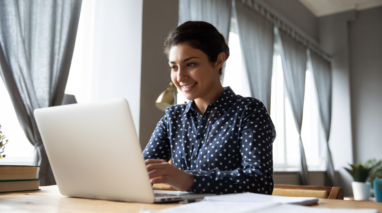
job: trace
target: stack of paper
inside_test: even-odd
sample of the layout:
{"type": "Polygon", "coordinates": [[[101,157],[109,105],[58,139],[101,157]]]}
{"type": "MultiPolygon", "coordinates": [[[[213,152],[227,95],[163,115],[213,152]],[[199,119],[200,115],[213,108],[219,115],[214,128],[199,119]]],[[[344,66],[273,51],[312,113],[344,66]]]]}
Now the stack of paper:
{"type": "Polygon", "coordinates": [[[317,203],[318,199],[317,198],[309,197],[292,197],[278,196],[268,195],[253,193],[242,193],[238,194],[231,194],[205,197],[204,199],[205,201],[214,202],[249,202],[254,203],[252,202],[261,203],[268,202],[286,204],[308,205],[312,205],[317,203]]]}
{"type": "Polygon", "coordinates": [[[300,212],[307,213],[378,213],[378,211],[374,209],[337,209],[315,208],[296,205],[275,203],[247,203],[239,202],[241,203],[233,202],[209,202],[204,201],[196,203],[188,204],[162,210],[152,210],[142,209],[140,213],[193,213],[209,213],[213,212],[224,213],[249,213],[253,212],[270,213],[296,213],[300,212]]]}
{"type": "Polygon", "coordinates": [[[209,213],[213,212],[226,213],[247,213],[260,211],[263,213],[277,213],[275,212],[292,213],[300,212],[309,213],[378,213],[377,209],[338,209],[316,208],[301,206],[299,205],[311,205],[318,202],[318,198],[298,197],[288,197],[265,195],[253,193],[242,193],[238,194],[231,194],[205,197],[204,201],[180,206],[157,211],[157,210],[142,209],[139,213],[176,213],[180,212],[185,213],[209,213]],[[292,204],[298,204],[296,205],[290,205],[292,204]]]}

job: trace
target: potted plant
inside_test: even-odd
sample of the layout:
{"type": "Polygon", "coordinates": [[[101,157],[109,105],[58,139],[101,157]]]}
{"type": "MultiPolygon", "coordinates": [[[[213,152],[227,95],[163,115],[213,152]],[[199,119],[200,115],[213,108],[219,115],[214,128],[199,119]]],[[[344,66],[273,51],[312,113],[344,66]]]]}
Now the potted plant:
{"type": "Polygon", "coordinates": [[[371,159],[364,164],[363,165],[361,161],[357,164],[349,164],[351,168],[345,168],[352,176],[354,180],[352,183],[353,194],[355,200],[369,200],[370,194],[371,185],[370,182],[366,182],[368,179],[371,171],[380,166],[382,162],[380,161],[376,161],[375,159],[371,159]]]}
{"type": "Polygon", "coordinates": [[[4,157],[7,155],[3,154],[4,152],[5,144],[9,143],[8,142],[8,138],[7,140],[5,135],[2,135],[1,126],[0,124],[0,159],[6,158],[4,157]]]}

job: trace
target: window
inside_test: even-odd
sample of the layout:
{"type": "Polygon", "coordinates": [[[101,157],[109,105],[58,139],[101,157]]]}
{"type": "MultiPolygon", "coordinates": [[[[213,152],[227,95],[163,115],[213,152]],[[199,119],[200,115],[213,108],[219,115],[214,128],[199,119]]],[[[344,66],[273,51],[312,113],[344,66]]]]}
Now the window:
{"type": "Polygon", "coordinates": [[[246,72],[241,50],[240,41],[237,31],[236,19],[232,18],[231,21],[231,31],[230,31],[228,44],[230,49],[230,55],[226,63],[225,71],[224,76],[223,83],[223,87],[230,86],[235,93],[240,95],[244,97],[251,97],[251,92],[248,79],[247,72],[246,72]]]}
{"type": "MultiPolygon", "coordinates": [[[[274,123],[276,129],[277,135],[273,148],[274,170],[298,170],[300,161],[299,136],[292,112],[291,106],[285,92],[281,57],[277,45],[275,45],[274,49],[272,82],[271,89],[271,108],[268,110],[274,123]]],[[[309,170],[324,170],[324,151],[323,130],[319,115],[316,88],[310,66],[307,66],[306,77],[304,105],[302,131],[301,135],[304,147],[309,170]]],[[[226,65],[223,86],[230,86],[236,93],[245,97],[251,95],[247,73],[246,73],[240,45],[240,40],[237,31],[236,19],[231,19],[231,31],[229,36],[230,58],[227,60],[226,65]]]]}
{"type": "Polygon", "coordinates": [[[294,170],[298,167],[299,163],[299,146],[298,142],[299,138],[289,101],[285,93],[285,89],[284,80],[281,57],[278,50],[276,44],[274,50],[273,66],[273,70],[271,92],[271,106],[270,113],[271,117],[276,129],[277,135],[273,145],[274,151],[274,166],[276,170],[279,168],[286,169],[290,169],[294,170]]]}
{"type": "Polygon", "coordinates": [[[2,131],[5,136],[9,139],[9,143],[5,146],[4,153],[6,156],[5,158],[0,160],[0,165],[34,165],[34,148],[33,146],[26,137],[24,132],[20,125],[9,94],[4,84],[2,78],[0,81],[0,95],[1,99],[0,110],[0,123],[2,127],[2,131]]]}
{"type": "MultiPolygon", "coordinates": [[[[67,94],[74,94],[78,102],[82,103],[89,102],[91,97],[91,73],[93,61],[92,49],[93,45],[95,1],[83,0],[75,47],[72,60],[71,68],[65,92],[67,94]]],[[[1,99],[0,110],[0,122],[3,134],[6,135],[9,141],[5,148],[6,158],[0,160],[0,164],[17,165],[32,165],[34,162],[34,148],[26,137],[19,123],[9,95],[2,81],[0,81],[0,95],[1,99]]]]}
{"type": "Polygon", "coordinates": [[[315,82],[310,62],[308,62],[308,68],[306,72],[306,81],[305,88],[304,107],[303,118],[302,135],[302,139],[309,168],[309,170],[325,170],[325,146],[326,140],[324,135],[324,131],[319,112],[319,105],[315,82]]]}
{"type": "MultiPolygon", "coordinates": [[[[275,170],[297,170],[300,161],[299,140],[299,136],[294,119],[290,103],[286,94],[285,93],[285,87],[283,77],[282,61],[277,46],[275,45],[274,53],[272,82],[271,103],[271,117],[276,127],[277,135],[274,145],[274,164],[275,170]]],[[[305,154],[309,170],[324,170],[324,160],[322,134],[322,124],[319,117],[318,105],[316,89],[311,67],[307,66],[305,83],[305,87],[302,129],[301,133],[302,141],[304,146],[305,154]]]]}
{"type": "Polygon", "coordinates": [[[91,85],[93,61],[94,28],[95,5],[95,1],[85,0],[82,3],[80,18],[77,33],[76,41],[74,50],[68,79],[65,92],[67,94],[71,94],[75,95],[78,103],[86,103],[90,102],[91,98],[91,85]]]}

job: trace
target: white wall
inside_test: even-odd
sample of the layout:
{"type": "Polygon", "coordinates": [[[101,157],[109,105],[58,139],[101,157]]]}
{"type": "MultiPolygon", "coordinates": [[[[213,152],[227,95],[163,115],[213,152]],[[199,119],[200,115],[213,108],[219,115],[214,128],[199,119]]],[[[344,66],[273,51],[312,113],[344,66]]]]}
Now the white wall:
{"type": "Polygon", "coordinates": [[[143,0],[97,0],[96,3],[95,31],[94,60],[92,86],[92,95],[91,100],[93,101],[124,97],[129,103],[137,133],[139,137],[140,94],[141,80],[141,57],[142,35],[142,10],[143,0]]]}
{"type": "Polygon", "coordinates": [[[350,76],[350,62],[349,53],[350,49],[349,44],[348,23],[355,20],[355,12],[351,11],[319,18],[319,32],[320,44],[323,49],[332,56],[332,74],[333,80],[332,103],[332,112],[331,133],[329,143],[333,158],[335,170],[337,171],[336,182],[336,186],[343,187],[345,196],[349,196],[352,195],[351,184],[352,178],[344,169],[349,163],[353,163],[353,144],[352,137],[351,114],[350,76]]]}
{"type": "Polygon", "coordinates": [[[298,0],[256,0],[256,1],[269,9],[271,9],[273,13],[281,18],[281,17],[290,25],[296,28],[299,32],[317,42],[318,42],[318,18],[298,0]]]}
{"type": "Polygon", "coordinates": [[[164,42],[170,31],[176,28],[178,24],[178,0],[144,0],[143,3],[142,36],[142,60],[141,85],[140,89],[141,93],[140,106],[140,137],[141,148],[144,149],[148,142],[155,128],[158,121],[163,117],[165,113],[155,107],[155,102],[159,95],[163,91],[169,86],[169,82],[171,82],[170,71],[167,58],[164,53],[164,42]]]}
{"type": "Polygon", "coordinates": [[[357,20],[351,22],[349,28],[351,51],[350,50],[351,65],[350,76],[351,74],[352,122],[354,146],[355,162],[368,160],[374,158],[378,160],[382,160],[382,141],[380,133],[382,129],[382,38],[382,28],[381,24],[382,18],[382,7],[379,7],[357,12],[357,20]]]}
{"type": "Polygon", "coordinates": [[[380,111],[382,107],[382,60],[382,30],[380,23],[382,16],[382,7],[356,12],[352,11],[321,17],[319,20],[320,43],[324,50],[332,55],[333,75],[333,94],[332,123],[330,145],[332,151],[335,167],[338,172],[337,179],[337,185],[343,187],[345,195],[352,195],[350,183],[353,179],[344,169],[350,163],[367,160],[373,158],[381,159],[382,140],[380,138],[380,131],[382,127],[382,115],[380,111]]]}

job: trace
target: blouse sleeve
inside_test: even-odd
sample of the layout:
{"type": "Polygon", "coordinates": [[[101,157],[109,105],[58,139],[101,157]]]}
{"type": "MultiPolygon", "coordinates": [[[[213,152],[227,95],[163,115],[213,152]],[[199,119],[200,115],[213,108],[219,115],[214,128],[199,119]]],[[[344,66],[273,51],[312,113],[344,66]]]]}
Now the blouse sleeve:
{"type": "Polygon", "coordinates": [[[273,190],[273,172],[272,149],[272,143],[274,140],[276,135],[274,126],[263,104],[260,101],[256,100],[248,105],[243,113],[240,131],[241,135],[239,143],[240,142],[241,165],[236,169],[232,171],[223,171],[216,168],[208,171],[186,171],[193,175],[194,181],[191,191],[201,193],[213,193],[218,194],[246,192],[251,192],[267,194],[272,194],[273,190]]]}
{"type": "Polygon", "coordinates": [[[170,145],[168,133],[168,123],[167,119],[168,113],[168,109],[167,107],[166,112],[166,113],[157,124],[157,125],[147,145],[142,154],[143,154],[144,160],[151,159],[162,159],[168,161],[170,160],[171,156],[170,145]]]}

